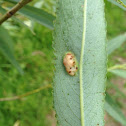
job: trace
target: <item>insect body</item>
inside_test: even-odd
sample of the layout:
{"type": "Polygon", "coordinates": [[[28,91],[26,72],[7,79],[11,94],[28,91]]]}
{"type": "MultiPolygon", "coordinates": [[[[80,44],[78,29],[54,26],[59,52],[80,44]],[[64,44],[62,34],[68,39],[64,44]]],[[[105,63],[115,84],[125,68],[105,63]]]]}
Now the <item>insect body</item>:
{"type": "Polygon", "coordinates": [[[67,52],[64,57],[63,61],[64,67],[65,65],[66,71],[67,71],[69,75],[74,76],[76,73],[78,69],[77,64],[76,58],[75,57],[73,53],[69,52],[67,52]]]}

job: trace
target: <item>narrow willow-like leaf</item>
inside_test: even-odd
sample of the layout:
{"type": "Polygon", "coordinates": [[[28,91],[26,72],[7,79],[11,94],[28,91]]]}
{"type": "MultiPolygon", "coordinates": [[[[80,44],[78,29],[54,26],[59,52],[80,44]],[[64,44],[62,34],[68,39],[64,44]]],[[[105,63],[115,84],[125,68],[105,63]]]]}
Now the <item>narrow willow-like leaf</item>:
{"type": "Polygon", "coordinates": [[[63,126],[104,126],[104,97],[105,87],[106,61],[106,52],[105,47],[106,37],[105,26],[104,9],[104,5],[103,0],[74,0],[59,0],[58,5],[56,23],[55,21],[54,42],[54,46],[56,59],[56,63],[55,67],[56,69],[54,81],[54,104],[56,111],[59,124],[63,126]],[[70,51],[74,53],[77,59],[79,65],[79,69],[76,76],[71,76],[67,73],[63,64],[63,58],[66,52],[70,51]]]}
{"type": "MultiPolygon", "coordinates": [[[[126,5],[124,5],[124,6],[120,4],[121,3],[116,1],[120,1],[118,0],[107,0],[110,2],[116,5],[126,11],[126,6],[125,8],[126,5]]],[[[120,0],[121,1],[125,4],[124,0],[120,0]]]]}
{"type": "Polygon", "coordinates": [[[123,78],[126,78],[126,70],[116,69],[108,71],[123,78]]]}
{"type": "MultiPolygon", "coordinates": [[[[42,25],[43,25],[49,28],[49,29],[53,29],[53,20],[56,18],[54,16],[45,11],[41,9],[36,8],[28,5],[25,6],[17,12],[29,18],[34,20],[42,25]]],[[[19,2],[17,0],[4,0],[12,3],[19,2]]]]}
{"type": "Polygon", "coordinates": [[[126,33],[121,35],[120,35],[116,37],[111,40],[110,39],[107,43],[107,50],[108,56],[110,54],[118,48],[125,42],[126,42],[126,33]]]}
{"type": "Polygon", "coordinates": [[[126,0],[117,0],[118,3],[122,5],[122,6],[126,8],[126,0]]]}
{"type": "MultiPolygon", "coordinates": [[[[27,27],[33,34],[35,34],[32,28],[25,24],[24,22],[17,18],[13,16],[11,18],[16,22],[17,22],[23,26],[27,27]]],[[[4,8],[0,7],[0,11],[2,14],[6,13],[6,10],[4,8]]]]}
{"type": "Polygon", "coordinates": [[[7,11],[0,6],[0,11],[2,14],[6,12],[7,11]]]}
{"type": "Polygon", "coordinates": [[[122,124],[124,126],[126,126],[126,118],[119,107],[114,101],[111,97],[111,96],[107,94],[106,97],[105,101],[106,100],[105,104],[105,108],[106,110],[109,114],[110,115],[116,120],[122,124]]]}
{"type": "Polygon", "coordinates": [[[19,2],[21,0],[5,0],[3,1],[15,2],[19,2]]]}
{"type": "Polygon", "coordinates": [[[26,5],[28,6],[23,7],[20,11],[19,9],[19,13],[23,14],[23,15],[28,17],[34,20],[42,25],[43,25],[51,29],[53,29],[53,20],[56,18],[54,16],[41,9],[40,9],[33,7],[26,5]]]}
{"type": "Polygon", "coordinates": [[[30,26],[26,24],[21,20],[13,16],[12,19],[16,22],[25,27],[29,29],[34,36],[35,34],[35,33],[32,26],[30,26]]]}
{"type": "Polygon", "coordinates": [[[8,31],[2,27],[0,27],[0,50],[5,56],[17,69],[22,75],[23,73],[23,71],[20,67],[14,56],[13,51],[12,44],[12,40],[8,33],[8,31]]]}
{"type": "Polygon", "coordinates": [[[126,5],[126,0],[121,0],[125,5],[126,5]]]}
{"type": "Polygon", "coordinates": [[[126,94],[125,94],[121,91],[117,85],[110,82],[106,83],[110,85],[108,86],[110,86],[115,90],[117,94],[123,98],[126,98],[126,94]]]}

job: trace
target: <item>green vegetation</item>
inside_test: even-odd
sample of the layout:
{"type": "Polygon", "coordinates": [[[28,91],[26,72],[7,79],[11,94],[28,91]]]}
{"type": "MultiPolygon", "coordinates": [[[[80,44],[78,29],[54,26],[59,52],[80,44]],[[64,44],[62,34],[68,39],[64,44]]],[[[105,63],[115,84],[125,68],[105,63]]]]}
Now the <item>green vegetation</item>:
{"type": "MultiPolygon", "coordinates": [[[[52,45],[52,32],[47,29],[37,24],[36,23],[34,31],[36,35],[37,36],[33,36],[31,32],[28,30],[16,25],[16,30],[13,32],[15,36],[13,36],[15,43],[15,50],[16,58],[20,64],[23,69],[25,73],[22,77],[18,72],[9,62],[5,60],[4,56],[2,56],[2,54],[0,59],[2,63],[0,70],[0,82],[1,86],[0,91],[0,97],[9,97],[22,94],[35,89],[43,86],[47,84],[51,84],[52,83],[53,71],[53,58],[54,60],[52,45]]],[[[17,120],[21,121],[21,125],[29,126],[33,125],[39,126],[43,125],[44,126],[49,125],[47,117],[48,114],[51,114],[53,102],[52,99],[52,89],[46,89],[38,93],[27,97],[20,100],[14,101],[4,102],[0,102],[0,106],[1,110],[0,115],[0,122],[1,126],[6,126],[13,125],[17,120]]]]}
{"type": "MultiPolygon", "coordinates": [[[[15,55],[18,62],[19,62],[25,73],[22,77],[19,73],[0,52],[0,63],[1,61],[0,70],[0,98],[6,97],[10,97],[23,94],[48,84],[52,84],[52,82],[54,67],[53,63],[55,58],[53,53],[52,42],[52,31],[40,25],[35,23],[33,28],[35,35],[32,34],[29,29],[26,28],[15,22],[8,22],[4,24],[8,30],[9,28],[10,33],[14,40],[14,45],[15,55]]],[[[52,88],[48,88],[43,90],[38,93],[25,97],[19,100],[12,101],[8,101],[0,102],[0,126],[13,126],[17,120],[19,121],[21,126],[51,126],[54,121],[54,116],[52,92],[52,88]]],[[[126,12],[114,5],[106,1],[106,8],[107,30],[108,40],[122,33],[126,32],[126,12]]],[[[112,66],[115,64],[119,63],[115,56],[120,57],[124,59],[126,58],[126,53],[124,53],[126,48],[126,44],[125,44],[109,56],[108,67],[112,66]]],[[[43,3],[43,8],[48,11],[54,13],[55,8],[54,7],[55,3],[53,0],[49,0],[43,3]]],[[[108,73],[108,81],[115,77],[112,73],[108,73]]],[[[118,98],[121,95],[114,95],[114,99],[118,98]]],[[[112,88],[109,84],[108,89],[112,88]]],[[[119,104],[121,107],[123,106],[119,104]]]]}

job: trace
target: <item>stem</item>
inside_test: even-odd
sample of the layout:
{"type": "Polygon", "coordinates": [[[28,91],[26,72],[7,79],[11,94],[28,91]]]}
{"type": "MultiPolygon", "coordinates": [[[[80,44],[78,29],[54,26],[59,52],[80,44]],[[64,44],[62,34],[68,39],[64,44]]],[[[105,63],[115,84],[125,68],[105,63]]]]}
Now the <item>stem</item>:
{"type": "Polygon", "coordinates": [[[20,0],[14,7],[3,15],[0,19],[0,25],[4,22],[9,18],[13,16],[16,12],[28,3],[32,1],[33,0],[20,0]]]}
{"type": "Polygon", "coordinates": [[[0,101],[10,101],[20,99],[27,96],[37,93],[44,89],[48,88],[52,88],[51,87],[50,83],[49,85],[47,85],[43,87],[41,87],[32,91],[30,91],[26,93],[21,95],[8,98],[0,98],[0,101]]]}
{"type": "Polygon", "coordinates": [[[108,72],[115,69],[122,69],[126,70],[126,64],[121,64],[123,65],[116,65],[109,68],[108,68],[107,72],[108,70],[108,72]]]}
{"type": "Polygon", "coordinates": [[[118,3],[122,5],[122,6],[126,8],[126,6],[121,0],[117,0],[118,3]]]}

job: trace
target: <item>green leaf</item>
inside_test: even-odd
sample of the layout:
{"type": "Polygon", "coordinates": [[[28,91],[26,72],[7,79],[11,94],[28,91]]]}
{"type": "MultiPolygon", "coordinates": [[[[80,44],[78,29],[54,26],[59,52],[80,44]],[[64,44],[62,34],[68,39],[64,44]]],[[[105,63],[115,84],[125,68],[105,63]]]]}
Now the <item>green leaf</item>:
{"type": "Polygon", "coordinates": [[[110,54],[118,48],[125,42],[126,42],[126,33],[123,34],[116,37],[111,40],[110,39],[107,43],[107,50],[108,56],[110,54]]]}
{"type": "Polygon", "coordinates": [[[7,11],[0,6],[0,11],[2,14],[6,12],[7,11]]]}
{"type": "Polygon", "coordinates": [[[125,6],[126,6],[126,2],[126,1],[122,0],[120,0],[120,1],[124,2],[122,3],[125,5],[124,6],[123,6],[120,2],[116,2],[119,0],[108,0],[110,2],[116,5],[126,11],[126,7],[125,6]]]}
{"type": "Polygon", "coordinates": [[[126,5],[126,0],[121,0],[125,5],[126,5]]]}
{"type": "Polygon", "coordinates": [[[105,21],[104,14],[104,4],[103,0],[85,0],[85,5],[83,0],[82,1],[78,0],[59,0],[56,20],[55,24],[54,39],[54,46],[56,59],[56,63],[55,67],[56,69],[54,81],[54,106],[57,114],[57,118],[60,125],[65,126],[98,126],[96,125],[103,126],[104,124],[104,98],[106,74],[106,43],[105,21]],[[76,76],[70,76],[66,71],[63,65],[63,58],[66,52],[70,51],[74,53],[77,59],[79,66],[78,72],[76,76]]]}
{"type": "Polygon", "coordinates": [[[16,2],[16,3],[20,1],[21,0],[3,0],[5,1],[12,2],[16,2]]]}
{"type": "Polygon", "coordinates": [[[108,71],[114,74],[123,78],[126,78],[126,70],[116,69],[108,71]]]}
{"type": "MultiPolygon", "coordinates": [[[[27,27],[32,33],[33,34],[35,35],[34,30],[33,32],[33,28],[32,28],[27,25],[22,21],[14,16],[12,16],[11,19],[12,19],[16,22],[23,26],[27,27]]],[[[0,11],[2,14],[6,13],[6,10],[4,8],[0,7],[0,11]]]]}
{"type": "Polygon", "coordinates": [[[118,86],[110,82],[107,83],[107,84],[114,89],[119,96],[123,98],[126,98],[126,95],[120,90],[118,86]]]}
{"type": "MultiPolygon", "coordinates": [[[[30,6],[27,5],[25,6],[16,13],[19,13],[29,18],[34,20],[42,25],[43,25],[50,29],[53,29],[53,20],[56,18],[54,16],[45,11],[41,9],[40,9],[30,6]]],[[[18,1],[16,0],[17,1],[14,0],[8,0],[8,2],[14,3],[18,1]]]]}
{"type": "Polygon", "coordinates": [[[13,52],[13,48],[12,43],[13,43],[11,37],[9,35],[7,30],[2,27],[0,27],[0,50],[5,56],[17,69],[22,75],[23,73],[23,71],[20,67],[14,56],[13,52]]]}
{"type": "Polygon", "coordinates": [[[110,115],[116,120],[122,124],[124,126],[126,126],[126,118],[119,107],[114,101],[111,97],[110,95],[106,94],[106,97],[105,101],[106,99],[105,105],[105,109],[109,114],[110,115]]]}
{"type": "MultiPolygon", "coordinates": [[[[35,33],[32,26],[29,26],[26,24],[21,20],[13,16],[12,19],[16,22],[20,24],[20,25],[25,27],[29,29],[34,36],[35,34],[35,33]]],[[[29,22],[30,22],[30,21],[29,20],[29,22]]]]}
{"type": "Polygon", "coordinates": [[[35,20],[36,22],[40,23],[40,24],[45,26],[51,29],[53,29],[53,20],[56,18],[54,16],[44,11],[44,10],[29,6],[27,6],[23,7],[20,11],[19,9],[19,13],[23,14],[23,15],[35,20]]]}

